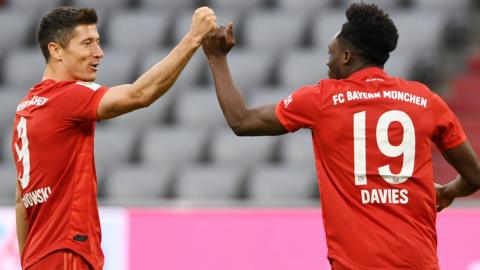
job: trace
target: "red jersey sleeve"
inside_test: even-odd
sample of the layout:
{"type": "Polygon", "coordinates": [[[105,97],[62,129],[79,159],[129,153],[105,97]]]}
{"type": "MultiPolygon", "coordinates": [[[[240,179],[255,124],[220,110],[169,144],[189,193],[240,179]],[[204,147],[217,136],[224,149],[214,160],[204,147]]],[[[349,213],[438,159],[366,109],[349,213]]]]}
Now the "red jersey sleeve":
{"type": "Polygon", "coordinates": [[[433,141],[441,152],[457,146],[462,143],[467,139],[463,129],[459,121],[454,114],[449,108],[447,104],[438,96],[434,94],[434,103],[433,110],[435,125],[435,130],[434,132],[433,141]]]}
{"type": "Polygon", "coordinates": [[[312,129],[318,117],[318,112],[319,108],[316,104],[319,95],[318,86],[305,86],[298,89],[293,93],[281,101],[277,103],[275,111],[276,115],[280,122],[289,132],[293,132],[301,128],[308,128],[312,129]]]}
{"type": "Polygon", "coordinates": [[[77,82],[70,85],[62,95],[62,112],[67,119],[78,121],[93,121],[97,120],[97,111],[100,100],[108,89],[107,87],[99,85],[95,83],[81,82],[77,82]]]}

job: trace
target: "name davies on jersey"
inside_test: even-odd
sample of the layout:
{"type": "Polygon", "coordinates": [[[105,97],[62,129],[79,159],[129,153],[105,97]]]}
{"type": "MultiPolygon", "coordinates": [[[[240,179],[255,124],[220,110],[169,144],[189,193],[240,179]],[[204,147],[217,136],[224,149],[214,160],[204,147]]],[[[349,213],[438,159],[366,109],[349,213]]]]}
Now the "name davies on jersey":
{"type": "Polygon", "coordinates": [[[22,198],[22,200],[26,208],[28,208],[46,202],[51,194],[51,189],[49,186],[42,188],[40,188],[31,192],[26,193],[22,198]]]}
{"type": "Polygon", "coordinates": [[[402,101],[416,105],[426,108],[427,106],[427,99],[410,93],[398,90],[384,90],[380,92],[376,92],[372,93],[371,92],[355,91],[351,90],[344,93],[340,93],[332,96],[333,105],[337,106],[338,104],[342,104],[349,101],[370,99],[374,99],[383,98],[402,101]]]}
{"type": "Polygon", "coordinates": [[[363,204],[407,204],[409,200],[408,195],[408,189],[373,189],[369,190],[365,189],[361,189],[361,199],[363,204]]]}

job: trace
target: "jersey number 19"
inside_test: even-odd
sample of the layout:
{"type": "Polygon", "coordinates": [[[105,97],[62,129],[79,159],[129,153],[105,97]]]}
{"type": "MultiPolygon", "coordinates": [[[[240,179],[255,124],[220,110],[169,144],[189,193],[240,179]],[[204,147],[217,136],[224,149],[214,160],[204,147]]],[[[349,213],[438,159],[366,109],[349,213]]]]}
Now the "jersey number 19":
{"type": "MultiPolygon", "coordinates": [[[[397,175],[392,173],[389,164],[383,166],[378,168],[379,175],[387,182],[391,184],[399,184],[405,182],[413,175],[415,155],[415,129],[411,118],[404,112],[397,110],[392,110],[384,113],[379,118],[376,128],[376,142],[379,149],[385,156],[392,157],[397,157],[403,154],[403,163],[400,171],[397,175]],[[398,145],[392,145],[389,140],[388,135],[388,131],[389,125],[393,122],[399,122],[403,128],[403,141],[398,145]]],[[[354,114],[354,169],[355,185],[367,185],[366,170],[366,137],[365,133],[366,125],[366,112],[362,111],[354,114]]]]}

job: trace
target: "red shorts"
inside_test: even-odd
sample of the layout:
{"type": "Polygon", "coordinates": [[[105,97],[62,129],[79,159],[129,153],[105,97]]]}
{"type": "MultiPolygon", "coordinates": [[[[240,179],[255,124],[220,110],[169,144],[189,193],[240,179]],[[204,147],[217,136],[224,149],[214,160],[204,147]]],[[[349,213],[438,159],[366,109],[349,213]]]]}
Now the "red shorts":
{"type": "Polygon", "coordinates": [[[70,250],[61,250],[55,251],[51,253],[27,268],[26,270],[47,270],[45,269],[54,270],[93,270],[90,264],[82,257],[78,254],[70,250]]]}

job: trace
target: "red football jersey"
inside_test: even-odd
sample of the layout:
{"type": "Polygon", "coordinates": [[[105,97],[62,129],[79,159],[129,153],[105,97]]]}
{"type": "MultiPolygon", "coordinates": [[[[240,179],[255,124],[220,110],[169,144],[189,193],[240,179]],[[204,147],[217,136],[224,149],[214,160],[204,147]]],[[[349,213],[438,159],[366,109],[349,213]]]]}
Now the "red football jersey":
{"type": "Polygon", "coordinates": [[[457,146],[467,139],[458,121],[442,99],[422,84],[389,76],[380,68],[365,68],[342,80],[322,80],[317,85],[300,88],[276,106],[276,114],[281,123],[291,132],[301,128],[311,128],[322,206],[324,227],[326,232],[329,257],[352,269],[438,269],[436,227],[436,200],[431,158],[431,141],[442,151],[457,146]]]}
{"type": "Polygon", "coordinates": [[[70,249],[81,255],[96,269],[102,269],[104,259],[100,244],[101,234],[96,195],[97,191],[97,184],[93,154],[94,134],[98,104],[107,89],[95,83],[77,82],[58,82],[51,80],[44,80],[33,87],[18,105],[14,123],[12,146],[13,155],[16,163],[18,184],[27,213],[28,225],[28,234],[22,258],[22,266],[26,268],[51,252],[60,249],[70,249]]]}

